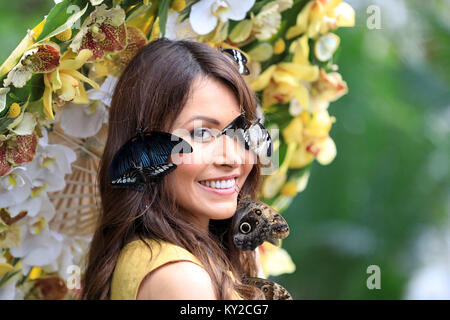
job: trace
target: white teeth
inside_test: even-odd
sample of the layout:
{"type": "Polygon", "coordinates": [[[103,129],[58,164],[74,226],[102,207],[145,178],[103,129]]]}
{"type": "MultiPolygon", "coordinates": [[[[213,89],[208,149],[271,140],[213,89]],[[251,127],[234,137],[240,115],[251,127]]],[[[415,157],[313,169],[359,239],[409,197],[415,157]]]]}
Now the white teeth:
{"type": "Polygon", "coordinates": [[[219,189],[227,189],[233,187],[235,184],[235,179],[230,179],[228,180],[209,181],[202,181],[198,182],[208,187],[219,189]]]}

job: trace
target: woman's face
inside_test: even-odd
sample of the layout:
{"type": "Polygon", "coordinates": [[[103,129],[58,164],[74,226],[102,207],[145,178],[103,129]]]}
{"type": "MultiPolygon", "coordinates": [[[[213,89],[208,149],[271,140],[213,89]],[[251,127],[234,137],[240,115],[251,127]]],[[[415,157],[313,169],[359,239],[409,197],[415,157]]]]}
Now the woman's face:
{"type": "Polygon", "coordinates": [[[182,154],[171,154],[171,161],[179,166],[167,176],[169,187],[183,213],[188,215],[194,222],[207,230],[210,218],[220,220],[232,217],[236,210],[238,192],[243,185],[253,166],[254,160],[254,155],[243,147],[237,140],[225,135],[213,138],[242,112],[233,91],[216,79],[210,78],[197,78],[193,85],[191,98],[178,116],[171,130],[172,133],[182,138],[192,146],[194,152],[182,154]]]}

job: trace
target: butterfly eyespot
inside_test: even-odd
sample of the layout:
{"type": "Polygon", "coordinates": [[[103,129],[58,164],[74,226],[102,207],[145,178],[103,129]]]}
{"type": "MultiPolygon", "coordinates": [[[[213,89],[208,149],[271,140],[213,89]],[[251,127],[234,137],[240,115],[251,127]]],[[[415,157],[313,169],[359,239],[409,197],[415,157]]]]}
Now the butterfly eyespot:
{"type": "Polygon", "coordinates": [[[255,212],[258,216],[262,214],[262,211],[260,209],[256,209],[255,212]]]}
{"type": "Polygon", "coordinates": [[[252,229],[250,224],[247,222],[245,222],[240,225],[240,231],[245,234],[249,233],[251,230],[252,229]]]}
{"type": "Polygon", "coordinates": [[[266,287],[264,287],[262,288],[264,292],[268,292],[268,288],[266,287]]]}

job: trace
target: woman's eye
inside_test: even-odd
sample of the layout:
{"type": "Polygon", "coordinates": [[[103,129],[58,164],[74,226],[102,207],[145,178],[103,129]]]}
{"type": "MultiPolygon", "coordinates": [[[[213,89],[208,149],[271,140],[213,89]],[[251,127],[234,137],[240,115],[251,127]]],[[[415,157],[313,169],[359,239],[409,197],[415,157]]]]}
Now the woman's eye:
{"type": "Polygon", "coordinates": [[[212,136],[212,135],[209,129],[203,128],[199,128],[192,130],[190,133],[192,138],[196,140],[204,141],[208,141],[211,140],[212,136]]]}

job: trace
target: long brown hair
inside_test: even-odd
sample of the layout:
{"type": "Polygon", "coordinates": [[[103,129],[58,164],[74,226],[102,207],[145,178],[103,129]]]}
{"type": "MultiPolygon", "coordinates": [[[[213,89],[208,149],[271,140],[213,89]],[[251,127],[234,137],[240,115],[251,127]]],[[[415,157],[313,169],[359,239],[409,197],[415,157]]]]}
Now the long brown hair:
{"type": "MultiPolygon", "coordinates": [[[[257,98],[239,73],[236,65],[226,57],[224,53],[203,43],[186,40],[173,41],[163,37],[149,43],[139,51],[122,73],[114,91],[110,110],[107,142],[101,159],[98,178],[101,200],[101,211],[96,229],[90,247],[87,264],[82,280],[82,288],[81,299],[109,299],[112,275],[121,250],[132,237],[170,242],[186,249],[199,259],[210,276],[218,299],[231,299],[233,289],[246,299],[263,299],[261,292],[243,284],[239,280],[243,274],[256,276],[255,252],[241,252],[231,243],[231,228],[232,218],[224,220],[210,220],[209,234],[188,221],[186,216],[180,215],[174,199],[169,195],[167,182],[165,178],[157,185],[141,192],[125,189],[116,189],[109,186],[109,167],[115,153],[128,139],[136,134],[136,128],[141,127],[151,130],[168,131],[181,111],[190,95],[193,81],[198,77],[213,77],[232,89],[248,118],[256,117],[257,98]],[[234,283],[226,270],[231,270],[236,280],[234,283]]],[[[260,164],[254,164],[252,169],[240,191],[240,196],[249,195],[255,199],[262,180],[260,164]]]]}

